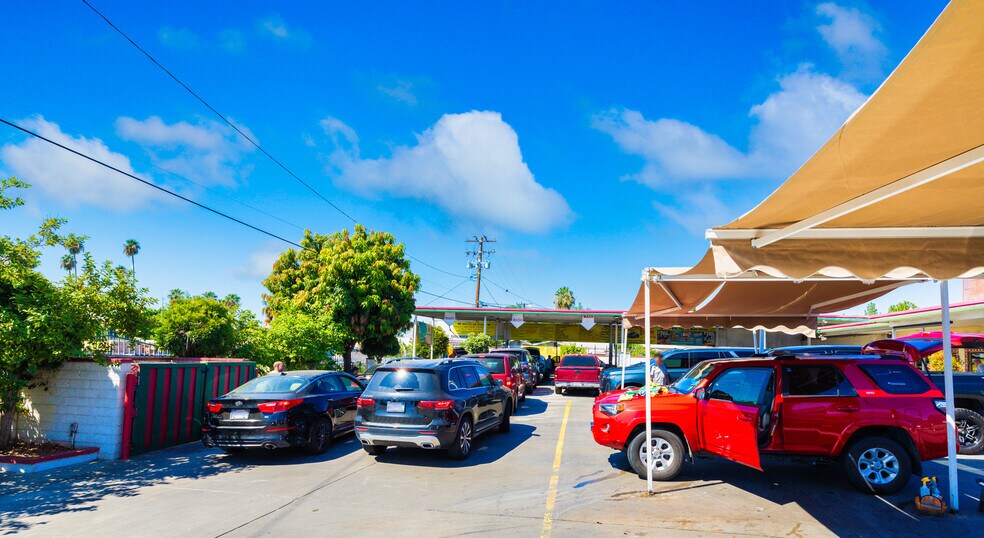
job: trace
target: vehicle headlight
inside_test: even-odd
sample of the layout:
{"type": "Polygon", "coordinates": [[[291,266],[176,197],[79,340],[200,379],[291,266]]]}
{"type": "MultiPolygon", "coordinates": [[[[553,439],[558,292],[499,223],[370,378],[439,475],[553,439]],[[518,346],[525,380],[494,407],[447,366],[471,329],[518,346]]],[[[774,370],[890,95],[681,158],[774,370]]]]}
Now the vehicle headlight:
{"type": "Polygon", "coordinates": [[[614,416],[625,410],[625,403],[607,403],[605,404],[600,404],[599,409],[604,413],[610,416],[614,416]]]}
{"type": "Polygon", "coordinates": [[[946,413],[946,403],[945,399],[933,399],[934,407],[935,405],[936,409],[942,413],[946,413]]]}

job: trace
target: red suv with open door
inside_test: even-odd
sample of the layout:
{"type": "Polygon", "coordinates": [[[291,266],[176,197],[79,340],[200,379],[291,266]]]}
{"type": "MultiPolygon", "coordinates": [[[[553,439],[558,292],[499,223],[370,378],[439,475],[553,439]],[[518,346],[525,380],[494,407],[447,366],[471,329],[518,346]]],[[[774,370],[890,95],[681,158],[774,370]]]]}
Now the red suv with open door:
{"type": "Polygon", "coordinates": [[[487,353],[489,354],[470,354],[459,358],[475,361],[485,366],[496,380],[501,380],[505,388],[513,392],[514,412],[518,409],[519,402],[525,400],[526,386],[519,362],[516,356],[509,354],[487,353]]]}
{"type": "Polygon", "coordinates": [[[650,453],[655,454],[651,463],[655,480],[673,480],[679,473],[685,460],[700,452],[711,453],[760,470],[760,455],[830,458],[838,458],[853,485],[872,494],[895,493],[904,487],[911,474],[922,474],[921,462],[947,455],[943,394],[906,361],[877,357],[805,357],[785,356],[769,358],[709,361],[693,369],[652,399],[652,449],[646,447],[644,394],[620,391],[603,394],[594,403],[592,430],[596,442],[626,452],[631,468],[645,478],[650,453]]]}

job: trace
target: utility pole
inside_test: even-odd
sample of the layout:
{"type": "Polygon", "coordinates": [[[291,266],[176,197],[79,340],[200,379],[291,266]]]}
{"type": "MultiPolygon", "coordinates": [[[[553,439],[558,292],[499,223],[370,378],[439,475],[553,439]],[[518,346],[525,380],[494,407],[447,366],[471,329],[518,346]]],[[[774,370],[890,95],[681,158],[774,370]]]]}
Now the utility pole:
{"type": "Polygon", "coordinates": [[[489,239],[484,235],[480,237],[474,235],[472,239],[465,240],[469,243],[478,243],[478,251],[467,251],[465,255],[476,256],[476,261],[469,261],[467,265],[468,269],[477,268],[475,300],[475,307],[480,307],[481,276],[483,268],[487,269],[490,267],[490,263],[484,259],[485,256],[493,254],[495,250],[484,250],[484,243],[495,243],[496,239],[489,239]]]}

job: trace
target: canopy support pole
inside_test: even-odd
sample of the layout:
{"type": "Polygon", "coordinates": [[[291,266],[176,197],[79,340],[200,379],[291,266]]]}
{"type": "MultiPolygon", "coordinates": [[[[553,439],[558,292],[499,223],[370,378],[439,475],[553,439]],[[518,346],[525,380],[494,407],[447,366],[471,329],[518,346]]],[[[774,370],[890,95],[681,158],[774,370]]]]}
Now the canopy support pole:
{"type": "Polygon", "coordinates": [[[652,471],[653,470],[652,451],[651,396],[651,384],[650,363],[651,351],[650,347],[651,343],[650,297],[650,279],[648,274],[644,272],[643,277],[645,281],[644,291],[645,305],[645,379],[646,393],[645,397],[646,443],[645,448],[646,458],[645,462],[647,469],[647,490],[650,495],[654,494],[652,471]]]}
{"type": "Polygon", "coordinates": [[[412,334],[412,345],[411,356],[416,356],[417,333],[419,332],[418,325],[417,326],[418,321],[418,317],[415,313],[413,321],[412,334]]]}
{"type": "Polygon", "coordinates": [[[959,498],[958,475],[956,452],[956,433],[953,383],[952,352],[948,283],[947,279],[939,281],[941,304],[944,360],[945,400],[946,404],[948,476],[950,504],[951,510],[955,512],[959,511],[959,498]]]}
{"type": "Polygon", "coordinates": [[[626,341],[628,328],[623,324],[621,328],[622,337],[621,346],[620,363],[622,375],[619,389],[620,388],[624,388],[624,381],[625,369],[627,358],[627,345],[626,341]]]}
{"type": "Polygon", "coordinates": [[[487,335],[487,316],[483,316],[483,334],[487,335]]]}

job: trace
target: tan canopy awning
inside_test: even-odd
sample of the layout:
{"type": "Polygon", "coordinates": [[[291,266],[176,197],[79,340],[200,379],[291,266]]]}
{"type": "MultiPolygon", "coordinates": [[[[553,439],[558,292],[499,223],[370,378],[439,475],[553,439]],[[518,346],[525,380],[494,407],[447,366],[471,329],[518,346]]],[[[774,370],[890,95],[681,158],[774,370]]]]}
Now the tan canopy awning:
{"type": "Polygon", "coordinates": [[[708,230],[708,237],[716,248],[718,272],[733,274],[755,269],[774,275],[802,279],[815,274],[865,278],[927,276],[937,279],[963,278],[984,274],[984,75],[984,1],[954,0],[885,82],[821,149],[776,191],[750,212],[726,225],[708,230]]]}
{"type": "MultiPolygon", "coordinates": [[[[650,320],[653,325],[664,327],[717,327],[759,329],[797,334],[813,334],[819,314],[849,308],[869,302],[907,283],[902,280],[881,280],[873,282],[864,282],[853,279],[826,279],[797,282],[756,272],[748,272],[726,278],[717,277],[713,253],[709,251],[695,267],[667,269],[651,268],[644,272],[650,280],[650,320]]],[[[631,325],[642,325],[645,320],[645,282],[643,282],[632,305],[624,317],[631,325]]]]}

